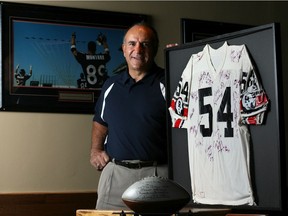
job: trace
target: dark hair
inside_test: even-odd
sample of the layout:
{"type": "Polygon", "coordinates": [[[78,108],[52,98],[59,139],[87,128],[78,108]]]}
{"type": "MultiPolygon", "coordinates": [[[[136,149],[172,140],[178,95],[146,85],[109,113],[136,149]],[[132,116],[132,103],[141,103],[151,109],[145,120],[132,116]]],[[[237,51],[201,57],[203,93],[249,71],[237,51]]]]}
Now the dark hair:
{"type": "Polygon", "coordinates": [[[25,75],[26,73],[24,69],[21,69],[19,73],[22,75],[25,75]]]}
{"type": "Polygon", "coordinates": [[[156,30],[156,29],[146,22],[143,21],[138,23],[133,24],[130,28],[128,28],[124,35],[123,41],[124,41],[127,33],[130,29],[136,26],[142,26],[147,28],[151,30],[154,36],[153,39],[153,47],[155,51],[155,56],[158,50],[159,44],[159,39],[158,34],[156,30]]]}
{"type": "Polygon", "coordinates": [[[97,52],[96,51],[96,43],[94,41],[90,41],[89,43],[88,41],[88,50],[93,53],[97,52]]]}

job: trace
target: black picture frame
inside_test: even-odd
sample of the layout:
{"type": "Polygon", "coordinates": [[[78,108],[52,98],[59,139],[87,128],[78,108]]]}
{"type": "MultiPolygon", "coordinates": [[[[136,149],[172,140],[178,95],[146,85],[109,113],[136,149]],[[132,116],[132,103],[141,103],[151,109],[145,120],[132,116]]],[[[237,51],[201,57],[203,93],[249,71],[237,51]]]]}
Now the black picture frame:
{"type": "MultiPolygon", "coordinates": [[[[167,109],[170,105],[171,99],[176,88],[182,73],[189,59],[193,53],[197,53],[202,50],[206,44],[210,44],[213,48],[218,48],[226,41],[230,44],[245,44],[261,77],[261,81],[269,97],[270,103],[269,111],[264,125],[254,126],[249,128],[252,141],[250,148],[251,154],[250,162],[251,168],[251,175],[256,205],[251,206],[245,205],[238,206],[216,205],[208,205],[196,203],[192,200],[187,207],[191,208],[214,209],[226,209],[233,213],[259,213],[275,215],[287,215],[287,180],[286,161],[287,155],[285,144],[285,130],[283,118],[284,114],[281,57],[280,23],[273,23],[265,25],[258,26],[201,40],[166,49],[165,58],[167,75],[166,84],[167,109]],[[266,53],[265,58],[263,58],[263,53],[266,53]]],[[[189,170],[187,142],[187,130],[174,128],[171,127],[171,117],[167,114],[167,121],[170,122],[167,127],[167,132],[169,151],[168,157],[169,173],[169,177],[184,187],[192,194],[190,174],[189,170]]]]}
{"type": "Polygon", "coordinates": [[[238,24],[223,22],[211,21],[192,19],[182,18],[180,19],[181,29],[181,41],[183,44],[188,43],[195,41],[201,40],[212,37],[241,30],[253,27],[252,25],[238,24]]]}
{"type": "Polygon", "coordinates": [[[81,66],[76,60],[71,51],[71,39],[73,32],[76,32],[76,45],[78,52],[87,53],[87,45],[89,41],[93,41],[96,45],[96,54],[106,52],[101,44],[97,42],[97,37],[104,34],[107,39],[111,58],[106,64],[106,70],[100,70],[100,65],[95,73],[107,76],[113,76],[124,68],[126,64],[121,48],[123,37],[127,28],[135,23],[147,20],[147,15],[139,14],[117,12],[49,6],[29,4],[1,2],[1,36],[2,48],[1,64],[2,74],[1,72],[2,89],[0,102],[2,111],[46,112],[59,113],[79,113],[88,114],[94,112],[94,106],[100,93],[105,79],[100,80],[98,75],[97,85],[81,88],[77,83],[81,73],[85,75],[84,83],[88,83],[90,74],[86,75],[81,66]],[[25,76],[29,75],[31,67],[32,65],[32,74],[29,80],[25,81],[24,75],[19,75],[22,80],[16,80],[20,70],[23,69],[27,72],[25,76]]]}

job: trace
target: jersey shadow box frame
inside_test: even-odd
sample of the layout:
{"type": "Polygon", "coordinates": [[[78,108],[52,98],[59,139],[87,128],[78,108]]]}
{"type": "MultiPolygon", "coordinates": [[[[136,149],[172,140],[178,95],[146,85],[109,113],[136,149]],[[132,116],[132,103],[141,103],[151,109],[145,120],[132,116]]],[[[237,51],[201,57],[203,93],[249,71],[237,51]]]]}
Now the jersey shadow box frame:
{"type": "Polygon", "coordinates": [[[181,26],[181,42],[184,43],[195,42],[193,41],[201,40],[215,36],[233,32],[249,28],[254,27],[254,26],[235,23],[219,22],[215,21],[199,20],[195,19],[181,18],[180,22],[181,26]]]}
{"type": "MultiPolygon", "coordinates": [[[[280,35],[279,23],[272,23],[265,25],[259,26],[211,37],[174,47],[165,49],[166,80],[167,108],[169,107],[173,95],[176,89],[183,71],[191,56],[203,50],[204,46],[208,44],[215,49],[219,48],[226,41],[231,45],[240,45],[245,44],[252,60],[260,76],[261,81],[269,99],[270,104],[263,125],[249,126],[252,140],[250,144],[250,162],[252,185],[256,205],[227,206],[219,205],[210,205],[194,203],[192,199],[188,206],[192,207],[217,208],[222,208],[224,207],[237,212],[268,212],[275,212],[279,213],[287,211],[286,206],[286,201],[287,187],[285,165],[285,152],[283,110],[281,69],[280,35]]],[[[188,158],[188,146],[187,129],[172,128],[170,116],[168,112],[167,117],[168,125],[169,167],[169,177],[181,185],[192,195],[191,182],[188,158]]]]}
{"type": "Polygon", "coordinates": [[[109,77],[123,70],[126,66],[121,47],[124,34],[127,28],[137,22],[146,20],[146,15],[139,14],[71,8],[20,3],[1,2],[1,38],[2,46],[1,67],[2,71],[1,84],[1,111],[8,111],[74,113],[94,113],[94,105],[98,98],[104,81],[109,77]],[[84,54],[84,60],[77,61],[71,51],[71,40],[73,34],[75,38],[77,51],[84,54]],[[99,38],[103,38],[103,34],[106,38],[109,47],[110,59],[107,63],[103,61],[105,49],[99,38]],[[88,44],[92,40],[96,46],[96,53],[87,56],[88,44]],[[87,64],[82,68],[85,60],[101,60],[101,63],[87,64]]]}

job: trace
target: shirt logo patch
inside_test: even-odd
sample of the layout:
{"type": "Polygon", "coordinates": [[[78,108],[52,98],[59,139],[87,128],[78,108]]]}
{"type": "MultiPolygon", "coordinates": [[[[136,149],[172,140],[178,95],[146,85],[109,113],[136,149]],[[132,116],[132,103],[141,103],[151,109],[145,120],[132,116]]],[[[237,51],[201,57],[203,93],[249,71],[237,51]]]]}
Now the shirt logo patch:
{"type": "Polygon", "coordinates": [[[183,103],[182,98],[178,98],[175,105],[176,111],[178,115],[181,115],[183,111],[183,103]]]}

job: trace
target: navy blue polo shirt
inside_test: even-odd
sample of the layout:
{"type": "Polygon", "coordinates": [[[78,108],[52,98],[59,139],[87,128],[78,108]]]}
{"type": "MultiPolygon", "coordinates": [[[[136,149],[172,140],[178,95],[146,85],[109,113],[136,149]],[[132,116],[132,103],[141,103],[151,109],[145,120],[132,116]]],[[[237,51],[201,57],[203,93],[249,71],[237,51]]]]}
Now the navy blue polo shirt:
{"type": "Polygon", "coordinates": [[[128,72],[123,72],[108,79],[104,85],[100,96],[95,107],[95,114],[93,120],[103,125],[108,127],[108,136],[105,144],[105,148],[109,156],[118,160],[156,160],[161,163],[166,162],[167,158],[166,123],[165,82],[165,74],[163,69],[154,65],[151,71],[140,81],[136,82],[131,78],[128,72]]]}

